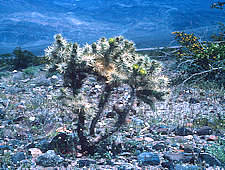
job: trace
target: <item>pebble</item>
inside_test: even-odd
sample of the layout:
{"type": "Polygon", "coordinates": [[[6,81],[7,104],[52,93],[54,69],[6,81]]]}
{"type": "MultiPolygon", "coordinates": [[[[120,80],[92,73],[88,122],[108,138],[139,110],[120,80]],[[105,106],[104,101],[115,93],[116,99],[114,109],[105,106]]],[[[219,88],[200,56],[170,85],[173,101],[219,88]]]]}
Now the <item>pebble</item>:
{"type": "Polygon", "coordinates": [[[191,135],[194,133],[192,131],[184,127],[178,127],[174,129],[175,133],[175,135],[180,136],[186,136],[191,135]]]}
{"type": "Polygon", "coordinates": [[[0,119],[4,119],[6,115],[5,111],[2,111],[4,110],[0,108],[0,119]]]}
{"type": "Polygon", "coordinates": [[[144,140],[148,142],[153,142],[155,140],[153,138],[149,137],[144,137],[144,140]]]}
{"type": "Polygon", "coordinates": [[[201,167],[194,165],[181,165],[177,164],[176,166],[175,164],[174,170],[200,170],[201,168],[201,167]]]}
{"type": "Polygon", "coordinates": [[[22,72],[16,72],[12,75],[14,76],[12,77],[14,81],[16,81],[24,79],[24,73],[22,72]]]}
{"type": "MultiPolygon", "coordinates": [[[[35,115],[24,117],[22,111],[26,111],[30,107],[24,107],[32,103],[33,97],[38,101],[44,101],[45,97],[49,96],[48,101],[54,100],[54,96],[50,93],[57,95],[57,91],[54,91],[56,87],[54,83],[62,83],[62,77],[58,76],[54,76],[47,78],[41,75],[38,75],[32,79],[21,80],[24,76],[19,72],[13,74],[14,80],[13,84],[9,85],[7,80],[0,79],[0,94],[3,94],[0,99],[0,123],[3,125],[1,129],[3,140],[0,145],[0,153],[8,152],[15,153],[11,155],[15,162],[23,162],[24,156],[26,152],[17,152],[23,149],[30,152],[32,157],[37,159],[36,164],[46,167],[57,166],[63,162],[63,158],[59,156],[53,151],[57,146],[69,149],[73,147],[68,144],[67,138],[71,144],[71,140],[70,131],[64,128],[59,128],[57,133],[52,138],[46,137],[41,139],[27,138],[20,140],[13,140],[14,134],[18,134],[17,131],[23,129],[24,133],[29,134],[29,131],[24,124],[29,120],[28,123],[41,121],[39,114],[46,112],[54,116],[60,111],[52,105],[52,108],[47,108],[46,111],[32,110],[29,114],[35,113],[35,115]],[[6,116],[9,112],[15,115],[8,124],[4,123],[6,116]],[[14,124],[22,124],[20,129],[14,124]],[[29,147],[22,147],[30,142],[29,147]],[[18,92],[21,99],[17,98],[18,92]],[[8,106],[8,111],[4,109],[8,106]]],[[[160,166],[170,169],[191,169],[202,168],[195,165],[191,165],[192,153],[200,155],[199,159],[206,162],[209,166],[222,166],[222,164],[217,158],[210,154],[204,153],[200,153],[202,146],[217,142],[218,138],[211,127],[208,120],[205,125],[209,125],[204,127],[200,127],[195,134],[187,127],[195,128],[195,123],[184,123],[185,127],[151,125],[152,129],[148,128],[144,133],[137,134],[133,133],[130,138],[132,145],[126,147],[126,139],[122,138],[120,144],[120,148],[113,153],[122,156],[119,169],[134,169],[135,167],[126,161],[133,162],[138,161],[139,165],[156,166],[153,168],[158,168],[157,165],[160,165],[160,158],[164,161],[160,166]],[[188,163],[186,164],[177,164],[177,161],[188,163]],[[160,157],[163,156],[170,161],[164,160],[160,157]],[[176,127],[174,131],[170,131],[175,127],[176,127]],[[185,145],[188,142],[189,146],[185,145]]],[[[174,109],[172,115],[177,116],[179,120],[183,113],[181,109],[186,109],[185,114],[192,108],[195,116],[200,109],[205,109],[206,115],[210,113],[215,114],[214,107],[208,108],[210,101],[198,101],[198,97],[195,96],[185,103],[186,99],[181,99],[180,103],[172,102],[174,109]]],[[[115,95],[109,101],[110,105],[116,103],[119,94],[120,100],[126,103],[130,94],[130,87],[120,87],[117,95],[117,90],[113,91],[112,96],[115,95]]],[[[95,78],[89,78],[89,83],[87,80],[87,91],[92,87],[91,91],[96,92],[89,98],[93,102],[97,101],[99,92],[103,89],[104,85],[97,82],[95,78]]],[[[77,166],[82,167],[94,165],[98,165],[98,161],[86,158],[84,153],[76,153],[76,156],[82,158],[76,158],[77,166]]],[[[156,118],[157,122],[172,120],[177,120],[169,117],[167,106],[164,107],[165,104],[160,104],[157,106],[162,107],[164,115],[159,114],[160,118],[156,118]]],[[[132,115],[132,124],[141,128],[145,126],[146,121],[144,117],[137,115],[132,115]]],[[[106,112],[106,117],[112,119],[118,115],[112,112],[111,105],[106,112]]],[[[156,115],[146,108],[145,114],[150,118],[156,115]]],[[[142,109],[144,105],[139,103],[133,109],[142,109]]],[[[135,128],[127,130],[127,133],[131,134],[135,128]]],[[[110,165],[113,166],[116,161],[112,159],[110,165]]],[[[123,110],[123,104],[117,109],[123,110]]],[[[105,159],[104,163],[110,164],[105,159]]],[[[57,127],[64,127],[61,125],[57,125],[57,127]]],[[[71,162],[75,162],[74,160],[70,159],[71,162]]],[[[225,134],[221,131],[222,136],[225,134]]],[[[218,110],[222,110],[221,106],[218,110]]],[[[143,110],[139,113],[144,113],[143,110]]]]}
{"type": "Polygon", "coordinates": [[[90,159],[81,159],[77,161],[77,163],[79,168],[88,167],[93,164],[97,164],[98,163],[94,160],[90,159]]]}
{"type": "Polygon", "coordinates": [[[123,164],[118,166],[117,169],[118,170],[134,170],[135,169],[134,165],[133,165],[129,163],[123,163],[123,164]]]}
{"type": "Polygon", "coordinates": [[[151,148],[154,149],[158,151],[163,151],[166,147],[167,146],[163,143],[158,143],[151,148]]]}
{"type": "Polygon", "coordinates": [[[201,128],[196,131],[197,135],[201,136],[204,135],[211,135],[213,133],[213,129],[211,127],[205,126],[201,128]]]}
{"type": "Polygon", "coordinates": [[[30,151],[33,158],[35,158],[41,155],[42,153],[40,149],[36,148],[30,148],[29,151],[30,151]]]}
{"type": "Polygon", "coordinates": [[[158,134],[165,135],[167,135],[169,132],[169,128],[159,128],[156,130],[158,134]]]}
{"type": "Polygon", "coordinates": [[[209,138],[208,136],[206,140],[209,141],[217,141],[218,139],[218,137],[214,135],[210,135],[209,138]]]}
{"type": "Polygon", "coordinates": [[[58,165],[63,162],[63,158],[62,158],[59,156],[55,154],[54,150],[48,150],[47,152],[41,155],[36,158],[36,164],[44,167],[53,167],[58,165]]]}
{"type": "Polygon", "coordinates": [[[184,159],[184,153],[180,152],[176,153],[168,152],[170,153],[165,153],[163,157],[168,160],[171,161],[180,161],[184,159]]]}
{"type": "Polygon", "coordinates": [[[24,152],[18,152],[14,154],[14,156],[13,154],[11,158],[14,164],[19,164],[20,162],[21,161],[25,159],[26,159],[25,154],[24,152]]]}
{"type": "Polygon", "coordinates": [[[200,103],[200,101],[199,100],[194,98],[190,98],[189,101],[189,103],[193,104],[200,103]]]}
{"type": "Polygon", "coordinates": [[[188,135],[184,137],[185,139],[189,140],[193,140],[194,136],[193,138],[193,135],[188,135]]]}
{"type": "Polygon", "coordinates": [[[36,142],[38,143],[35,143],[35,147],[39,148],[42,152],[47,152],[50,148],[51,150],[51,147],[49,139],[45,138],[47,139],[43,138],[45,139],[42,139],[36,142]]]}
{"type": "Polygon", "coordinates": [[[153,153],[149,152],[144,152],[140,154],[139,154],[137,158],[138,158],[138,161],[141,166],[144,165],[144,166],[147,165],[159,165],[160,163],[160,159],[158,155],[158,154],[153,153]]]}
{"type": "Polygon", "coordinates": [[[218,159],[211,155],[207,153],[200,153],[199,157],[201,160],[206,162],[206,164],[209,164],[211,166],[221,166],[222,164],[218,159]]]}
{"type": "Polygon", "coordinates": [[[173,170],[174,168],[174,163],[171,161],[167,161],[169,162],[162,162],[161,164],[163,168],[168,168],[166,169],[173,170]]]}

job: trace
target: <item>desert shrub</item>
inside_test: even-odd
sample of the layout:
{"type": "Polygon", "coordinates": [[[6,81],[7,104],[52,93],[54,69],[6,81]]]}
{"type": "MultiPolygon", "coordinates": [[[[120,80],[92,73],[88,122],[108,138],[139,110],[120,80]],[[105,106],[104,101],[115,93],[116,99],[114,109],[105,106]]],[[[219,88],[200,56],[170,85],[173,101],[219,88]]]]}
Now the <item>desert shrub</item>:
{"type": "Polygon", "coordinates": [[[30,67],[26,67],[28,68],[23,69],[23,73],[26,73],[24,74],[30,77],[33,77],[39,70],[40,69],[36,66],[37,67],[32,66],[30,67]]]}
{"type": "Polygon", "coordinates": [[[225,25],[222,23],[218,23],[219,25],[219,29],[218,33],[212,35],[211,38],[215,41],[225,41],[225,25]]]}
{"type": "Polygon", "coordinates": [[[9,59],[13,56],[12,55],[11,53],[4,53],[6,54],[1,54],[0,57],[0,71],[8,70],[6,69],[9,67],[8,64],[11,60],[9,59]]]}
{"type": "Polygon", "coordinates": [[[45,57],[49,60],[48,69],[51,70],[58,70],[63,76],[65,89],[72,89],[69,91],[65,90],[64,95],[68,96],[66,93],[71,91],[73,96],[74,96],[72,102],[74,112],[77,116],[77,128],[76,130],[82,147],[82,151],[86,151],[92,153],[97,144],[110,136],[119,130],[122,125],[126,124],[127,118],[132,111],[132,107],[135,100],[139,100],[149,105],[154,109],[154,103],[158,100],[163,100],[165,96],[169,91],[167,87],[168,80],[165,76],[161,75],[162,64],[146,56],[140,55],[135,52],[134,43],[125,39],[120,36],[108,39],[102,38],[91,45],[87,44],[83,47],[81,47],[76,43],[67,42],[60,34],[56,35],[54,44],[45,50],[45,57]],[[117,101],[120,103],[120,107],[116,107],[116,103],[112,108],[116,115],[112,120],[112,126],[108,127],[109,123],[104,111],[106,107],[110,105],[109,100],[114,90],[124,84],[128,86],[130,90],[128,95],[126,97],[128,101],[117,101]],[[89,87],[82,88],[82,85],[87,81],[89,77],[93,77],[91,81],[101,84],[102,90],[98,96],[98,100],[92,103],[88,102],[88,96],[85,96],[89,87]]]}
{"type": "Polygon", "coordinates": [[[182,71],[186,73],[190,76],[194,77],[193,75],[197,76],[201,76],[208,80],[215,80],[219,83],[224,85],[223,76],[224,78],[225,72],[225,43],[221,42],[222,43],[210,42],[201,42],[200,39],[193,34],[190,34],[182,32],[173,32],[174,35],[175,33],[175,38],[182,46],[178,52],[177,53],[178,66],[182,71]]]}
{"type": "Polygon", "coordinates": [[[27,50],[23,50],[19,47],[16,47],[13,52],[12,54],[3,54],[0,56],[1,60],[1,62],[0,60],[2,66],[6,66],[11,70],[21,70],[31,66],[35,66],[37,65],[44,64],[46,60],[45,59],[45,58],[35,56],[33,53],[27,50]]]}
{"type": "Polygon", "coordinates": [[[215,2],[211,4],[211,8],[222,9],[224,9],[225,2],[222,2],[218,1],[220,2],[215,2]]]}

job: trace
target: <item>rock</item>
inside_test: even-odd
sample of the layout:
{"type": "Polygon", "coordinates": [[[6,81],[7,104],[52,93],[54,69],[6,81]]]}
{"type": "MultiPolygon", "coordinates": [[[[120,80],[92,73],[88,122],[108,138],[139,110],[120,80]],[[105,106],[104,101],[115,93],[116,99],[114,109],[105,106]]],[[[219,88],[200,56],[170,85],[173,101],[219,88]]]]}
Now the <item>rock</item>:
{"type": "Polygon", "coordinates": [[[149,137],[144,137],[144,140],[148,142],[153,142],[155,140],[153,138],[149,137]]]}
{"type": "Polygon", "coordinates": [[[163,151],[166,147],[164,143],[158,143],[151,148],[154,149],[158,151],[163,151]]]}
{"type": "Polygon", "coordinates": [[[25,110],[26,108],[26,106],[22,105],[18,104],[20,105],[17,105],[17,109],[20,110],[25,110]]]}
{"type": "Polygon", "coordinates": [[[41,166],[48,167],[53,167],[58,165],[63,162],[63,158],[59,157],[61,156],[56,155],[54,151],[52,150],[47,151],[45,154],[43,154],[38,157],[37,156],[36,163],[36,164],[41,166]]]}
{"type": "Polygon", "coordinates": [[[194,98],[190,98],[189,101],[189,103],[193,104],[200,103],[200,101],[199,100],[194,98]]]}
{"type": "Polygon", "coordinates": [[[35,158],[41,155],[42,153],[40,149],[36,148],[30,148],[29,150],[33,158],[35,158]]]}
{"type": "Polygon", "coordinates": [[[114,118],[116,116],[116,112],[115,112],[111,111],[113,112],[108,112],[106,116],[108,118],[114,118]]]}
{"type": "Polygon", "coordinates": [[[143,166],[148,165],[159,165],[160,163],[160,159],[158,155],[150,152],[144,152],[140,154],[139,154],[137,158],[138,158],[138,161],[140,165],[145,165],[143,166]]]}
{"type": "Polygon", "coordinates": [[[42,75],[43,76],[39,76],[39,77],[33,79],[33,83],[37,85],[35,86],[50,86],[51,84],[51,80],[47,79],[46,77],[42,75]]]}
{"type": "Polygon", "coordinates": [[[82,160],[78,160],[77,163],[79,167],[79,168],[88,167],[92,164],[96,164],[98,163],[94,160],[90,159],[80,159],[82,160]]]}
{"type": "Polygon", "coordinates": [[[168,168],[166,169],[173,170],[174,169],[174,165],[172,161],[168,162],[162,162],[161,164],[163,168],[168,168]]]}
{"type": "Polygon", "coordinates": [[[38,142],[35,146],[41,150],[43,152],[47,152],[48,149],[49,151],[50,147],[50,141],[49,141],[46,139],[42,139],[39,141],[38,142]]]}
{"type": "Polygon", "coordinates": [[[21,92],[25,92],[25,89],[24,88],[14,87],[7,87],[6,91],[7,91],[12,94],[14,95],[20,93],[21,92]]]}
{"type": "Polygon", "coordinates": [[[27,118],[24,116],[18,116],[20,117],[15,117],[17,118],[13,119],[13,123],[19,123],[21,121],[25,120],[27,118]]]}
{"type": "Polygon", "coordinates": [[[29,121],[34,122],[36,118],[33,116],[31,117],[29,117],[29,121]]]}
{"type": "Polygon", "coordinates": [[[175,135],[182,136],[192,135],[194,133],[192,131],[184,127],[178,127],[174,129],[175,133],[175,135]]]}
{"type": "Polygon", "coordinates": [[[111,160],[102,158],[97,160],[99,161],[95,163],[98,165],[106,165],[114,166],[118,165],[113,163],[115,163],[114,160],[111,160]]]}
{"type": "Polygon", "coordinates": [[[158,134],[164,135],[168,135],[169,131],[169,130],[170,129],[166,128],[160,127],[162,128],[159,128],[156,130],[158,134]]]}
{"type": "MultiPolygon", "coordinates": [[[[0,109],[6,108],[10,101],[9,99],[4,99],[4,100],[0,98],[0,109]]],[[[3,113],[3,110],[2,111],[3,113]]]]}
{"type": "Polygon", "coordinates": [[[211,166],[221,166],[222,164],[218,159],[207,153],[200,153],[199,158],[201,160],[206,162],[206,164],[209,164],[211,166]]]}
{"type": "Polygon", "coordinates": [[[71,153],[73,152],[74,154],[74,149],[76,149],[77,143],[77,139],[72,135],[74,134],[59,133],[59,134],[55,136],[52,140],[49,145],[49,148],[58,152],[61,154],[66,154],[71,153]]]}
{"type": "Polygon", "coordinates": [[[192,143],[183,143],[185,144],[181,144],[179,149],[183,150],[185,153],[193,153],[194,151],[194,147],[192,143]]]}
{"type": "Polygon", "coordinates": [[[188,140],[193,140],[193,135],[189,135],[187,136],[183,137],[188,140]]]}
{"type": "Polygon", "coordinates": [[[0,119],[4,119],[6,115],[7,114],[3,111],[4,110],[0,108],[0,119]]]}
{"type": "Polygon", "coordinates": [[[59,79],[59,77],[55,75],[53,75],[50,79],[51,83],[55,84],[59,79]]]}
{"type": "Polygon", "coordinates": [[[201,151],[201,149],[196,147],[192,149],[194,150],[193,151],[196,153],[200,153],[201,151]]]}
{"type": "Polygon", "coordinates": [[[165,153],[163,157],[168,160],[171,161],[182,161],[184,158],[184,154],[181,152],[176,153],[170,152],[169,153],[165,153]]]}
{"type": "Polygon", "coordinates": [[[5,149],[6,150],[10,150],[13,151],[14,150],[12,146],[3,144],[0,144],[0,154],[4,154],[5,149]]]}
{"type": "Polygon", "coordinates": [[[120,165],[119,165],[117,169],[118,170],[134,170],[135,168],[132,164],[128,163],[124,163],[120,165]]]}
{"type": "Polygon", "coordinates": [[[144,121],[138,118],[132,118],[132,120],[137,126],[141,126],[144,125],[144,121]]]}
{"type": "Polygon", "coordinates": [[[23,160],[26,159],[25,154],[24,152],[23,152],[18,152],[14,154],[11,158],[13,163],[16,164],[21,163],[19,162],[23,160]]]}
{"type": "Polygon", "coordinates": [[[206,140],[209,141],[217,141],[218,139],[218,137],[214,135],[210,135],[209,138],[208,136],[206,140]]]}
{"type": "Polygon", "coordinates": [[[22,141],[24,140],[13,139],[9,141],[8,144],[14,148],[20,147],[24,145],[26,142],[22,141]]]}
{"type": "Polygon", "coordinates": [[[123,152],[118,155],[120,156],[127,156],[125,157],[129,156],[132,156],[132,153],[128,152],[123,152]]]}
{"type": "Polygon", "coordinates": [[[177,153],[173,152],[168,152],[170,153],[165,153],[163,157],[168,160],[171,161],[181,161],[185,163],[191,162],[194,158],[192,154],[181,152],[175,152],[177,153]]]}
{"type": "Polygon", "coordinates": [[[175,140],[173,141],[179,143],[177,145],[185,143],[188,141],[185,137],[186,136],[176,136],[172,138],[171,139],[175,140]]]}
{"type": "Polygon", "coordinates": [[[180,146],[176,143],[174,143],[170,145],[172,146],[170,147],[176,147],[180,146]]]}
{"type": "Polygon", "coordinates": [[[201,136],[204,135],[211,135],[213,133],[213,129],[211,127],[205,126],[201,128],[196,131],[197,135],[201,136]]]}
{"type": "Polygon", "coordinates": [[[14,73],[12,77],[14,81],[20,80],[24,79],[24,75],[23,72],[18,72],[14,73]]]}
{"type": "Polygon", "coordinates": [[[185,153],[193,153],[194,149],[193,151],[193,148],[190,147],[192,146],[188,147],[185,146],[183,149],[185,153]]]}
{"type": "Polygon", "coordinates": [[[195,165],[181,165],[177,164],[176,166],[175,164],[174,170],[198,170],[202,168],[195,165]]]}

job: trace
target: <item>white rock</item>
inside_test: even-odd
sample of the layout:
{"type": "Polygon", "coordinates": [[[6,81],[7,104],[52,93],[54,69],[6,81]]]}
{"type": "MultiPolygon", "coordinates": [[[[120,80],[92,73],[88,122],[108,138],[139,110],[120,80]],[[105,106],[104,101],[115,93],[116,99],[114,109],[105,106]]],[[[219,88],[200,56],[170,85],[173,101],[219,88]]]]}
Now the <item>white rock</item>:
{"type": "Polygon", "coordinates": [[[35,117],[30,117],[29,119],[30,121],[34,121],[35,119],[35,117]]]}

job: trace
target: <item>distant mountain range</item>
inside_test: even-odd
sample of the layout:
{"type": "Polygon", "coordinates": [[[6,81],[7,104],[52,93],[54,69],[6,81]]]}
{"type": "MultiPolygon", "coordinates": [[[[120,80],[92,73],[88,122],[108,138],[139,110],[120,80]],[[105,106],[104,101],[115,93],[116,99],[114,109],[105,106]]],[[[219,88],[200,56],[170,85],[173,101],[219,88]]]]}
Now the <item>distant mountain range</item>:
{"type": "Polygon", "coordinates": [[[53,38],[54,34],[60,33],[68,40],[82,44],[94,42],[102,36],[109,37],[122,35],[135,42],[138,48],[165,46],[172,45],[172,39],[171,32],[176,31],[181,31],[194,32],[203,38],[207,38],[212,32],[216,31],[218,22],[225,22],[225,10],[210,9],[210,0],[123,0],[0,0],[0,54],[10,52],[17,46],[27,49],[37,54],[43,54],[43,49],[53,42],[53,38]]]}

